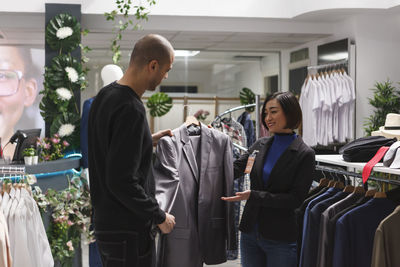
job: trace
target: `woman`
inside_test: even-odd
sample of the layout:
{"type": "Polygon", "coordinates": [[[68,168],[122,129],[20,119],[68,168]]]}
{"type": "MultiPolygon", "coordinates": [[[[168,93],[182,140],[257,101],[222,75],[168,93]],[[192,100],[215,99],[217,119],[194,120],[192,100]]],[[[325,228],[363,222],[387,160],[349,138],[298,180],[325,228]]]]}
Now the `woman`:
{"type": "Polygon", "coordinates": [[[229,201],[236,201],[247,200],[240,223],[241,237],[240,246],[242,263],[243,267],[297,267],[296,237],[297,239],[295,209],[299,207],[305,198],[312,182],[315,168],[315,152],[303,142],[302,138],[292,131],[300,125],[302,118],[302,113],[298,102],[294,95],[289,92],[279,92],[265,98],[262,113],[262,123],[274,136],[259,139],[243,156],[234,162],[235,179],[242,176],[247,164],[249,156],[256,150],[258,150],[253,167],[250,173],[251,190],[236,193],[234,197],[223,197],[222,200],[229,201]]]}

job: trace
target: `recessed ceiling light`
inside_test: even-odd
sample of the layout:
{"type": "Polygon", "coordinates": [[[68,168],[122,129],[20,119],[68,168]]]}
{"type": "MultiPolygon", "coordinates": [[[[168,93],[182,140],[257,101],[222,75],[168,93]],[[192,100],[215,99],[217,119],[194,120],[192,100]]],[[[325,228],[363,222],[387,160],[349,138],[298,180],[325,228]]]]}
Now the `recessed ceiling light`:
{"type": "Polygon", "coordinates": [[[183,50],[176,50],[174,51],[175,57],[191,57],[196,55],[200,53],[200,51],[183,50]]]}
{"type": "Polygon", "coordinates": [[[344,59],[347,59],[348,57],[348,52],[337,52],[339,53],[335,53],[321,56],[320,59],[328,61],[336,61],[344,59]]]}

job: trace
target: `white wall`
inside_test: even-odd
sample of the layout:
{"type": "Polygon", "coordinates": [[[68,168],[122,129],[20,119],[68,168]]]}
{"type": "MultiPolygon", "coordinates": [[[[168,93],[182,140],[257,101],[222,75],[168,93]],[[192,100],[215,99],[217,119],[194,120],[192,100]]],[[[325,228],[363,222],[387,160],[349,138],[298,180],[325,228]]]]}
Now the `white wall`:
{"type": "Polygon", "coordinates": [[[161,85],[194,85],[198,86],[198,93],[216,93],[215,90],[212,90],[211,81],[212,74],[211,70],[193,70],[187,71],[180,69],[172,69],[168,75],[168,79],[163,81],[161,85]]]}
{"type": "Polygon", "coordinates": [[[396,83],[400,81],[400,14],[389,13],[384,15],[360,15],[339,23],[335,24],[335,35],[329,38],[316,41],[294,49],[282,51],[282,87],[285,92],[288,88],[288,66],[290,58],[290,52],[304,47],[308,47],[310,56],[311,65],[317,64],[317,46],[321,44],[342,39],[347,37],[354,40],[356,45],[356,75],[355,79],[356,87],[356,138],[364,136],[363,124],[368,116],[374,113],[368,102],[368,98],[373,96],[371,89],[377,81],[381,82],[389,79],[394,82],[394,86],[400,86],[396,83]]]}
{"type": "MultiPolygon", "coordinates": [[[[246,17],[291,18],[302,14],[319,10],[345,8],[388,8],[400,4],[400,0],[354,0],[350,1],[346,0],[325,1],[317,0],[305,0],[301,1],[289,0],[271,0],[267,1],[261,0],[247,0],[246,2],[235,0],[220,0],[216,1],[208,0],[201,1],[191,0],[157,0],[155,6],[151,8],[154,15],[196,16],[246,17]]],[[[12,12],[44,12],[45,7],[45,3],[61,3],[82,4],[82,14],[102,14],[107,11],[109,12],[115,8],[115,2],[107,0],[22,0],[20,1],[2,1],[1,11],[12,12]]],[[[133,3],[139,3],[139,1],[133,1],[133,3]]],[[[143,5],[147,1],[142,1],[143,5]]]]}

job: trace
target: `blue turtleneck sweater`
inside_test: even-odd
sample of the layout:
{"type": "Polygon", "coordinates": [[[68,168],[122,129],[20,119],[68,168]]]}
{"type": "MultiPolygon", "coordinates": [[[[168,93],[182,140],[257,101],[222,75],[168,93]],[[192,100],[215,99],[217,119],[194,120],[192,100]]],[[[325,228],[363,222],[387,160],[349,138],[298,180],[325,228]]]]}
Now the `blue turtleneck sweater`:
{"type": "Polygon", "coordinates": [[[275,134],[273,138],[275,138],[274,139],[266,155],[263,170],[263,179],[264,185],[266,185],[272,170],[277,161],[282,154],[288,147],[297,137],[298,136],[294,133],[289,133],[291,134],[275,134]]]}

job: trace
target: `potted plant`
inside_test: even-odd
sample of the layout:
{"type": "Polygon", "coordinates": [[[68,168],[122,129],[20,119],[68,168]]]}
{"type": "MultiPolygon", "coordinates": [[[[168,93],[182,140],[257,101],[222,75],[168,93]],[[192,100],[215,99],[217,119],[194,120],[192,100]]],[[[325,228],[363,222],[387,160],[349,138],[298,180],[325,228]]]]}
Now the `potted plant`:
{"type": "Polygon", "coordinates": [[[32,147],[28,148],[25,148],[23,151],[24,161],[26,165],[32,165],[33,161],[33,157],[34,157],[36,153],[34,152],[36,152],[34,148],[32,147]]]}

